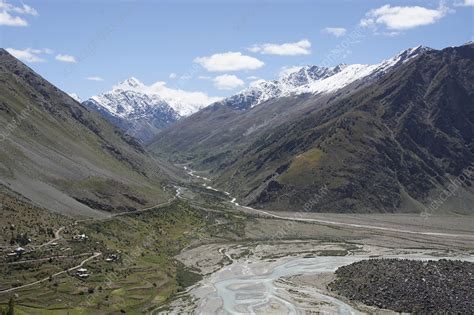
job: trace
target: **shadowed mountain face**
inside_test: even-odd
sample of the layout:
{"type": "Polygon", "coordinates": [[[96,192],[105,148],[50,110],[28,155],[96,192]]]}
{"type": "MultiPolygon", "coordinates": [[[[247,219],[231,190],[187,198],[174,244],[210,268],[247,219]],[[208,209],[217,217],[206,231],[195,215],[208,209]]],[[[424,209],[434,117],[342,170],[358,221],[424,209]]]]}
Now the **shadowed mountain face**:
{"type": "Polygon", "coordinates": [[[164,177],[156,162],[152,160],[135,140],[127,136],[107,122],[96,113],[90,111],[39,76],[4,50],[0,51],[0,183],[19,193],[42,207],[71,215],[99,216],[104,214],[96,210],[115,211],[124,211],[158,203],[167,199],[161,188],[160,178],[164,177]]]}
{"type": "Polygon", "coordinates": [[[211,106],[180,122],[156,138],[150,147],[158,153],[165,152],[172,160],[192,162],[194,168],[211,171],[216,184],[239,196],[243,202],[252,206],[282,210],[295,210],[341,212],[456,211],[472,211],[473,189],[470,182],[474,176],[474,46],[470,44],[438,51],[429,50],[373,79],[355,82],[335,92],[284,97],[268,101],[248,110],[237,110],[224,105],[211,106]],[[444,188],[450,188],[456,195],[442,193],[444,188]]]}
{"type": "Polygon", "coordinates": [[[144,86],[138,79],[132,77],[120,83],[110,91],[90,98],[82,103],[86,108],[99,113],[108,121],[126,133],[141,141],[148,141],[160,132],[161,130],[174,123],[181,117],[177,110],[171,107],[167,101],[158,95],[150,94],[145,93],[137,89],[144,86]]]}
{"type": "Polygon", "coordinates": [[[109,92],[97,97],[84,101],[82,104],[86,107],[101,114],[105,119],[122,130],[127,134],[141,141],[148,141],[160,132],[161,130],[174,123],[180,118],[180,115],[162,99],[134,91],[122,90],[109,92]],[[110,104],[109,108],[104,107],[103,103],[110,104]]]}
{"type": "Polygon", "coordinates": [[[147,142],[167,127],[171,125],[181,118],[196,112],[207,105],[213,99],[207,99],[202,93],[196,92],[188,92],[170,89],[165,86],[163,82],[156,83],[152,86],[147,86],[134,77],[128,79],[113,86],[112,90],[92,97],[81,103],[86,107],[101,114],[105,119],[122,130],[127,134],[132,136],[142,142],[147,142]]]}

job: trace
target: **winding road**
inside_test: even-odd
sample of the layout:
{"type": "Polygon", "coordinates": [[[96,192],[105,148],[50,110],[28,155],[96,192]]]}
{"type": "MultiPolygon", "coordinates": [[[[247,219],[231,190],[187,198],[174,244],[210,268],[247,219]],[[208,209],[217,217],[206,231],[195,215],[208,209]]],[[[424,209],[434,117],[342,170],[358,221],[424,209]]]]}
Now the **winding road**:
{"type": "Polygon", "coordinates": [[[366,229],[377,230],[392,232],[414,234],[430,236],[438,236],[456,238],[467,238],[474,239],[474,235],[470,234],[456,234],[436,232],[413,231],[411,230],[399,229],[386,227],[369,225],[350,223],[341,222],[325,220],[318,219],[304,218],[290,217],[277,215],[263,210],[260,210],[245,206],[240,206],[246,209],[268,216],[279,219],[304,222],[311,222],[323,224],[328,225],[332,225],[344,227],[349,227],[366,229]]]}
{"type": "Polygon", "coordinates": [[[60,233],[65,229],[65,226],[61,226],[59,229],[54,232],[54,238],[51,240],[36,247],[36,249],[38,249],[49,245],[61,239],[60,233]]]}
{"type": "Polygon", "coordinates": [[[43,282],[47,281],[51,278],[54,278],[61,275],[82,267],[85,263],[102,255],[102,253],[98,252],[99,253],[95,253],[91,256],[85,259],[79,264],[66,270],[59,272],[58,272],[43,279],[30,283],[20,286],[1,291],[0,290],[0,294],[8,293],[11,292],[39,284],[43,282]]]}
{"type": "MultiPolygon", "coordinates": [[[[47,277],[43,279],[39,280],[20,286],[0,291],[0,294],[8,293],[25,288],[39,284],[48,280],[79,268],[89,261],[98,257],[103,254],[100,252],[98,252],[83,260],[79,265],[75,266],[63,271],[54,274],[47,277]]],[[[90,219],[76,220],[73,225],[76,225],[79,223],[91,221],[102,221],[130,214],[142,213],[148,211],[171,204],[178,197],[174,196],[167,201],[150,207],[149,207],[134,211],[128,212],[123,212],[111,215],[110,217],[102,219],[90,219]]],[[[34,250],[40,249],[53,243],[61,239],[61,233],[66,227],[62,225],[59,229],[54,232],[55,237],[49,241],[40,245],[33,247],[34,250]]],[[[26,262],[42,261],[47,260],[51,258],[59,258],[62,256],[58,256],[54,257],[50,257],[32,260],[16,262],[10,264],[18,264],[26,262]]]]}
{"type": "MultiPolygon", "coordinates": [[[[275,265],[265,262],[255,261],[251,264],[245,261],[233,260],[223,247],[218,252],[230,259],[231,263],[202,281],[201,286],[193,290],[200,301],[198,306],[199,312],[206,313],[225,312],[230,314],[246,312],[251,314],[268,311],[267,307],[272,301],[277,303],[289,314],[297,314],[301,310],[296,303],[275,285],[276,280],[286,276],[309,273],[314,274],[326,272],[333,272],[339,267],[371,256],[359,256],[300,258],[293,258],[279,265],[275,265]],[[258,264],[265,264],[264,274],[254,273],[258,264]]],[[[338,221],[303,217],[303,212],[294,214],[284,215],[240,205],[235,198],[228,192],[217,189],[209,185],[210,180],[203,176],[196,175],[194,171],[187,167],[184,167],[188,175],[197,179],[207,181],[202,185],[207,189],[220,192],[229,198],[229,202],[239,210],[257,214],[265,217],[291,221],[307,222],[324,225],[378,231],[456,239],[460,238],[469,240],[474,239],[474,234],[459,234],[401,228],[345,222],[338,221]]],[[[341,314],[362,314],[348,304],[323,292],[317,291],[313,289],[303,293],[314,301],[321,301],[331,304],[336,309],[332,311],[341,314]]],[[[393,258],[424,259],[438,259],[440,257],[400,255],[393,258]]],[[[472,261],[472,256],[454,258],[472,261]]],[[[446,259],[453,259],[453,257],[446,257],[446,259]]]]}
{"type": "MultiPolygon", "coordinates": [[[[454,238],[474,239],[474,234],[457,234],[437,232],[416,231],[403,229],[372,225],[361,224],[342,222],[327,220],[307,218],[302,218],[300,214],[304,212],[296,212],[300,217],[291,216],[283,216],[266,211],[252,208],[247,206],[243,206],[238,203],[236,198],[231,196],[229,192],[217,189],[206,184],[203,186],[210,190],[220,192],[227,196],[232,204],[238,208],[242,208],[259,214],[278,219],[303,222],[309,222],[326,225],[330,225],[342,227],[348,227],[382,231],[430,236],[434,236],[454,238]]],[[[196,172],[185,166],[184,168],[188,175],[198,179],[202,179],[209,182],[211,179],[193,174],[196,172]]]]}

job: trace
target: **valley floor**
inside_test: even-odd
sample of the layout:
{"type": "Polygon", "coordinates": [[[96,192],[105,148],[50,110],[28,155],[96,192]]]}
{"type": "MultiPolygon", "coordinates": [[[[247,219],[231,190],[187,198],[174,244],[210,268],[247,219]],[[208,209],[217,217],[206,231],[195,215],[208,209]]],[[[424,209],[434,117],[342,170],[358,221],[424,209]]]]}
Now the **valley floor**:
{"type": "Polygon", "coordinates": [[[460,259],[474,262],[474,256],[450,251],[427,249],[393,249],[376,246],[315,241],[297,242],[288,241],[275,244],[233,244],[199,247],[181,254],[177,257],[189,266],[199,267],[204,271],[211,271],[220,256],[228,265],[211,273],[190,291],[187,300],[179,299],[173,302],[170,308],[171,313],[224,314],[242,313],[267,314],[311,314],[315,312],[326,314],[395,313],[388,310],[382,310],[348,300],[327,289],[326,285],[334,279],[334,272],[338,267],[368,258],[401,258],[430,260],[447,259],[460,259]],[[203,257],[202,252],[213,253],[203,257]]]}
{"type": "MultiPolygon", "coordinates": [[[[368,313],[389,314],[396,313],[351,301],[328,290],[327,284],[334,280],[334,272],[337,268],[363,259],[380,258],[420,259],[424,260],[457,259],[474,262],[474,216],[401,214],[326,214],[264,211],[238,205],[229,194],[206,185],[209,195],[223,194],[230,206],[227,212],[248,216],[242,238],[237,242],[209,242],[188,247],[176,257],[187,266],[204,274],[205,278],[165,308],[156,308],[153,313],[173,313],[223,314],[232,313],[279,314],[311,314],[315,312],[326,314],[351,314],[368,313]]],[[[181,197],[196,200],[191,192],[183,189],[181,197]]]]}
{"type": "MultiPolygon", "coordinates": [[[[327,290],[326,285],[333,280],[335,268],[363,259],[389,257],[420,259],[453,259],[474,260],[474,235],[472,231],[474,216],[422,216],[413,214],[353,215],[270,212],[239,206],[230,195],[203,184],[199,179],[176,188],[176,197],[161,206],[105,219],[75,221],[58,218],[48,231],[49,238],[40,233],[35,242],[24,247],[28,251],[16,258],[5,258],[15,247],[8,244],[10,231],[4,231],[3,257],[0,262],[3,276],[0,291],[0,305],[6,306],[13,297],[18,313],[53,314],[113,314],[119,312],[178,314],[182,313],[211,314],[239,313],[274,314],[302,314],[317,311],[328,314],[365,312],[390,313],[350,301],[327,290]],[[74,236],[86,234],[88,239],[77,241],[74,236]],[[87,269],[88,277],[81,277],[80,268],[87,269]]],[[[12,216],[2,219],[7,223],[13,220],[23,223],[12,230],[16,233],[32,229],[35,225],[34,209],[26,208],[23,213],[28,220],[22,221],[12,216]]],[[[18,212],[22,207],[13,205],[18,212]]]]}
{"type": "Polygon", "coordinates": [[[344,223],[347,219],[364,225],[374,223],[388,230],[356,227],[350,225],[324,224],[313,222],[290,221],[272,218],[259,218],[246,226],[245,241],[234,243],[216,243],[203,245],[185,250],[177,256],[180,261],[207,276],[189,292],[186,300],[178,299],[170,307],[171,311],[220,314],[230,313],[283,314],[310,314],[315,311],[327,314],[372,313],[389,314],[394,312],[356,303],[329,291],[326,285],[334,279],[334,271],[339,267],[359,260],[372,258],[447,259],[459,259],[474,262],[474,235],[463,230],[474,218],[464,217],[466,224],[457,225],[459,217],[433,217],[429,219],[444,226],[431,229],[426,226],[427,222],[416,222],[416,217],[403,215],[398,221],[393,215],[358,216],[318,215],[309,217],[344,223]],[[404,229],[423,232],[407,234],[404,229]],[[283,230],[288,233],[271,238],[283,230]],[[403,225],[404,219],[415,223],[403,225]],[[441,237],[438,233],[445,233],[450,235],[441,237]]]}

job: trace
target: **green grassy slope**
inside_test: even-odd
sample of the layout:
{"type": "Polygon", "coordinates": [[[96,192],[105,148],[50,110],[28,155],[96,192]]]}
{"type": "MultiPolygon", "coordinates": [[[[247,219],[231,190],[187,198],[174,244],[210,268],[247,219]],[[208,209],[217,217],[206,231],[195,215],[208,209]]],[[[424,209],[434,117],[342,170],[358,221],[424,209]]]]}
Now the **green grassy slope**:
{"type": "MultiPolygon", "coordinates": [[[[252,221],[240,216],[217,212],[208,212],[194,208],[182,201],[176,201],[168,205],[145,212],[125,215],[109,219],[74,223],[63,218],[64,229],[56,246],[48,246],[27,252],[14,264],[3,255],[0,259],[0,267],[3,276],[0,291],[34,282],[76,265],[94,252],[102,254],[84,265],[90,277],[81,279],[72,272],[66,273],[30,287],[21,288],[13,292],[0,293],[0,310],[5,307],[10,299],[14,297],[16,306],[15,311],[19,314],[114,314],[122,312],[142,314],[158,307],[164,307],[177,294],[201,279],[200,275],[187,268],[173,257],[185,247],[215,238],[222,241],[239,239],[243,231],[244,222],[252,221]],[[71,238],[79,233],[85,233],[90,239],[82,242],[75,241],[71,238]],[[118,254],[119,258],[111,263],[105,260],[111,254],[118,254]]],[[[24,214],[35,213],[40,215],[40,209],[16,209],[24,214]]],[[[29,228],[29,235],[38,236],[29,225],[25,225],[22,230],[29,228]]]]}

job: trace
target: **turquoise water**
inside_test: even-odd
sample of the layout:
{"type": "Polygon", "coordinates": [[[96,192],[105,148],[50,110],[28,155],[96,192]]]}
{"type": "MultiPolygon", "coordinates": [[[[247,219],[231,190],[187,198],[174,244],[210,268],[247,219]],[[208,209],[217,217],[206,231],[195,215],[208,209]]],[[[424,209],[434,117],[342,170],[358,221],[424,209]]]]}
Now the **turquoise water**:
{"type": "MultiPolygon", "coordinates": [[[[367,256],[331,256],[329,257],[321,256],[312,258],[296,258],[276,266],[270,268],[267,272],[260,274],[251,274],[251,268],[245,268],[245,263],[237,262],[224,268],[223,279],[215,278],[213,285],[216,291],[211,294],[220,298],[223,304],[222,309],[229,314],[257,314],[260,307],[272,301],[283,305],[287,314],[298,314],[298,308],[293,301],[283,299],[280,289],[273,283],[280,278],[301,274],[313,274],[333,272],[339,267],[368,258],[367,256]],[[239,274],[224,274],[233,268],[235,273],[236,266],[243,266],[239,274]]],[[[306,291],[318,301],[323,301],[332,304],[337,310],[337,314],[364,314],[345,302],[319,292],[311,287],[311,291],[306,291]]],[[[404,258],[424,260],[429,259],[437,260],[442,258],[447,259],[460,259],[470,261],[474,261],[474,256],[460,257],[433,257],[422,255],[409,254],[405,255],[383,256],[386,258],[404,258]]]]}

